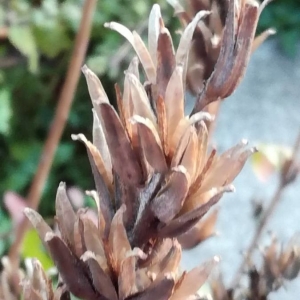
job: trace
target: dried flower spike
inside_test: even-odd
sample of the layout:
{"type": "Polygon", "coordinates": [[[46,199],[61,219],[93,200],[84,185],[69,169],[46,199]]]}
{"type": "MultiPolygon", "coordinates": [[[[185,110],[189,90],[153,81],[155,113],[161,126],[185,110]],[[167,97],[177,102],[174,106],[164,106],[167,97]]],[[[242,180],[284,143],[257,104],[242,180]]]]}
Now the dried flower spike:
{"type": "Polygon", "coordinates": [[[132,44],[143,67],[147,80],[143,85],[140,80],[137,57],[133,59],[125,74],[123,94],[116,85],[116,92],[119,115],[109,102],[101,82],[93,72],[85,65],[82,70],[86,78],[93,107],[93,143],[87,140],[83,134],[72,135],[72,139],[81,141],[85,145],[94,178],[96,191],[89,192],[96,202],[98,214],[98,225],[82,209],[75,213],[69,201],[64,182],[59,186],[56,199],[56,218],[61,235],[55,234],[38,213],[26,208],[25,213],[38,232],[54,260],[63,282],[69,291],[77,297],[90,300],[97,299],[187,299],[194,294],[206,280],[216,260],[211,261],[188,272],[180,273],[178,269],[181,256],[181,247],[176,238],[191,230],[220,199],[224,193],[235,191],[232,183],[243,167],[248,157],[256,150],[243,141],[220,155],[208,148],[208,133],[206,123],[214,119],[208,112],[198,111],[190,116],[184,114],[186,72],[189,51],[195,29],[200,20],[208,16],[210,12],[200,11],[184,30],[178,48],[174,50],[172,39],[161,17],[159,6],[154,4],[149,20],[148,48],[138,34],[115,22],[109,22],[106,26],[121,33],[132,44]]]}
{"type": "Polygon", "coordinates": [[[255,33],[259,17],[262,11],[270,0],[266,0],[260,5],[256,0],[248,0],[244,1],[234,0],[222,1],[224,0],[214,0],[210,1],[202,0],[186,0],[186,10],[175,0],[169,1],[174,6],[175,12],[185,28],[191,20],[199,11],[206,10],[212,13],[197,24],[193,37],[193,42],[191,51],[189,54],[189,62],[187,68],[187,83],[188,89],[198,97],[193,113],[201,110],[210,103],[217,100],[226,98],[232,94],[244,75],[251,53],[270,35],[276,33],[271,29],[266,31],[255,39],[255,33]]]}

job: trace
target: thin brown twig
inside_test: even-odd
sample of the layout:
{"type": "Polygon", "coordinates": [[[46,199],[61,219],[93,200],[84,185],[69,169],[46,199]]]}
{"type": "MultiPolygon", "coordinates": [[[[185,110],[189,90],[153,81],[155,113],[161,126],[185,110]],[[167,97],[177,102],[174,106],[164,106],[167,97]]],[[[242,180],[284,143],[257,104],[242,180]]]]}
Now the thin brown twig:
{"type": "MultiPolygon", "coordinates": [[[[256,247],[265,227],[268,223],[281,199],[282,194],[285,188],[289,183],[285,179],[281,179],[276,190],[274,195],[269,205],[265,211],[258,226],[250,244],[247,250],[244,258],[233,280],[231,287],[234,289],[238,284],[240,280],[242,274],[247,265],[248,261],[256,247]]],[[[293,150],[291,160],[290,169],[292,169],[294,164],[296,164],[297,156],[300,150],[300,133],[299,131],[293,150]]]]}
{"type": "MultiPolygon", "coordinates": [[[[64,129],[73,100],[80,74],[81,67],[85,58],[86,51],[89,40],[93,14],[97,0],[86,0],[84,4],[81,22],[75,41],[73,51],[65,81],[58,102],[53,122],[51,126],[41,155],[39,164],[31,185],[27,198],[28,206],[34,209],[37,209],[53,160],[56,150],[64,129]]],[[[24,236],[29,226],[29,221],[25,217],[17,228],[15,239],[9,251],[9,257],[13,266],[17,267],[19,263],[19,254],[24,236]]]]}

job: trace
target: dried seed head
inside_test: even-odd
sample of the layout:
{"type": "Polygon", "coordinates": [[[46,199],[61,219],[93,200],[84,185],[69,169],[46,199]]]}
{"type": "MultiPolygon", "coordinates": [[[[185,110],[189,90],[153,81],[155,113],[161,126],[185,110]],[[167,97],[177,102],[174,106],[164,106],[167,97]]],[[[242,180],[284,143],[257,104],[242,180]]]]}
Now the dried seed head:
{"type": "MultiPolygon", "coordinates": [[[[216,213],[201,222],[202,218],[220,199],[224,193],[235,191],[231,183],[242,169],[247,159],[255,151],[242,142],[220,155],[214,150],[208,153],[208,136],[207,123],[214,119],[210,114],[199,109],[198,102],[192,116],[185,116],[184,107],[190,47],[201,23],[210,13],[206,11],[198,12],[184,30],[178,48],[174,50],[171,37],[162,20],[158,6],[154,5],[149,18],[149,51],[137,32],[132,32],[123,25],[112,22],[105,26],[117,31],[131,43],[136,52],[147,78],[147,85],[140,82],[137,57],[133,60],[125,74],[123,95],[116,85],[118,112],[109,103],[101,82],[87,66],[83,67],[93,106],[93,143],[87,140],[82,134],[72,135],[73,139],[84,142],[94,178],[96,191],[88,193],[97,201],[98,224],[81,210],[75,212],[67,196],[64,183],[59,185],[56,200],[56,217],[62,237],[57,236],[38,214],[27,208],[25,212],[47,246],[67,289],[76,296],[85,299],[187,299],[194,294],[206,280],[216,260],[181,274],[178,268],[181,256],[181,247],[175,238],[195,232],[195,239],[189,244],[193,246],[213,234],[216,213]]],[[[221,40],[221,55],[205,89],[207,98],[228,94],[240,77],[241,70],[231,70],[237,61],[244,65],[247,58],[249,46],[257,17],[257,6],[247,1],[237,14],[231,0],[223,36],[221,40]],[[233,52],[232,47],[237,42],[243,44],[241,51],[233,52]],[[241,22],[238,29],[232,27],[237,20],[241,22]],[[235,39],[230,38],[232,32],[235,39]]]]}

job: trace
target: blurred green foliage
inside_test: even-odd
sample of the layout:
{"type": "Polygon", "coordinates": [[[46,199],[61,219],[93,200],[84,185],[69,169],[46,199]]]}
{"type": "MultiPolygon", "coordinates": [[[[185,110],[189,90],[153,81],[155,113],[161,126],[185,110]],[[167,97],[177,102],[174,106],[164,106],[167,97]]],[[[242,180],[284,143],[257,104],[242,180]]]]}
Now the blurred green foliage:
{"type": "MultiPolygon", "coordinates": [[[[0,29],[7,29],[7,37],[0,37],[0,198],[6,190],[13,190],[25,197],[37,166],[42,147],[52,120],[59,93],[63,84],[76,32],[80,22],[83,0],[0,0],[0,29]]],[[[118,34],[105,28],[103,24],[109,21],[117,21],[132,29],[145,27],[148,14],[153,3],[157,2],[161,5],[165,20],[170,20],[169,27],[173,33],[178,26],[177,20],[172,18],[173,10],[165,0],[99,0],[94,16],[92,33],[87,56],[87,64],[100,76],[110,99],[114,99],[114,82],[120,79],[126,66],[122,58],[124,41],[118,34]]],[[[90,139],[92,121],[91,106],[84,79],[81,78],[68,122],[45,188],[39,211],[45,216],[53,214],[56,189],[60,181],[66,181],[68,185],[77,185],[84,189],[91,189],[93,185],[84,147],[71,141],[71,133],[84,133],[90,139]]],[[[294,55],[300,32],[300,1],[288,0],[275,0],[263,13],[259,30],[271,27],[277,29],[279,39],[285,51],[290,55],[294,55]]],[[[0,212],[0,236],[12,227],[1,203],[0,212]]],[[[0,239],[0,256],[7,249],[0,239]]]]}
{"type": "Polygon", "coordinates": [[[260,19],[259,26],[258,30],[261,31],[273,27],[277,33],[275,37],[278,39],[281,47],[286,54],[291,57],[294,57],[298,48],[299,50],[300,32],[300,0],[274,0],[269,4],[263,12],[260,19]]]}

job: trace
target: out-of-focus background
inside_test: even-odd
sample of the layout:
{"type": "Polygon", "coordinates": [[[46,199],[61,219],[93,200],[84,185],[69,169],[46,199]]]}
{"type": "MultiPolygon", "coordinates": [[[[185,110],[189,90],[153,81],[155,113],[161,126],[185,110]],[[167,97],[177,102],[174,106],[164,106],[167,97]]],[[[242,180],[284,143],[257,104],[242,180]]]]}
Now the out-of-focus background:
{"type": "MultiPolygon", "coordinates": [[[[0,204],[0,258],[7,252],[11,239],[13,224],[4,204],[5,197],[16,200],[18,196],[7,192],[13,191],[22,197],[26,195],[39,160],[39,156],[49,128],[68,65],[76,32],[79,25],[83,0],[0,0],[0,196],[2,200],[0,204]]],[[[250,139],[251,144],[260,146],[270,156],[279,156],[277,149],[284,147],[289,151],[300,127],[300,1],[290,0],[276,0],[265,9],[260,20],[258,32],[271,27],[276,28],[277,34],[262,45],[253,55],[245,78],[235,94],[222,104],[213,140],[221,152],[244,138],[250,139]]],[[[223,198],[217,228],[221,236],[206,241],[198,248],[186,253],[183,263],[188,268],[213,255],[220,254],[222,258],[222,269],[226,272],[225,281],[229,282],[242,257],[241,252],[249,242],[256,226],[252,216],[252,198],[261,200],[264,207],[274,191],[277,180],[276,170],[267,180],[257,169],[255,160],[249,163],[235,182],[237,192],[223,198]]],[[[173,15],[173,9],[166,1],[124,0],[99,0],[94,16],[92,33],[86,60],[89,67],[98,74],[110,98],[114,101],[114,82],[121,82],[129,58],[133,57],[133,52],[123,38],[103,26],[106,21],[117,21],[146,35],[147,17],[153,2],[159,2],[169,30],[173,33],[179,28],[179,22],[173,15]]],[[[83,133],[90,138],[92,122],[91,106],[85,82],[81,77],[71,112],[48,179],[39,208],[42,215],[49,219],[53,216],[55,194],[59,181],[65,181],[81,202],[80,189],[85,190],[93,187],[92,177],[84,148],[70,140],[71,133],[83,133]]],[[[300,229],[300,180],[287,190],[270,226],[284,242],[300,229]]],[[[23,257],[33,255],[30,245],[38,240],[32,232],[26,237],[22,252],[23,257]]],[[[284,291],[280,291],[280,296],[274,299],[290,299],[284,291]]],[[[42,254],[38,253],[46,266],[52,264],[42,254]]],[[[291,290],[300,292],[300,284],[293,284],[291,290]]]]}

